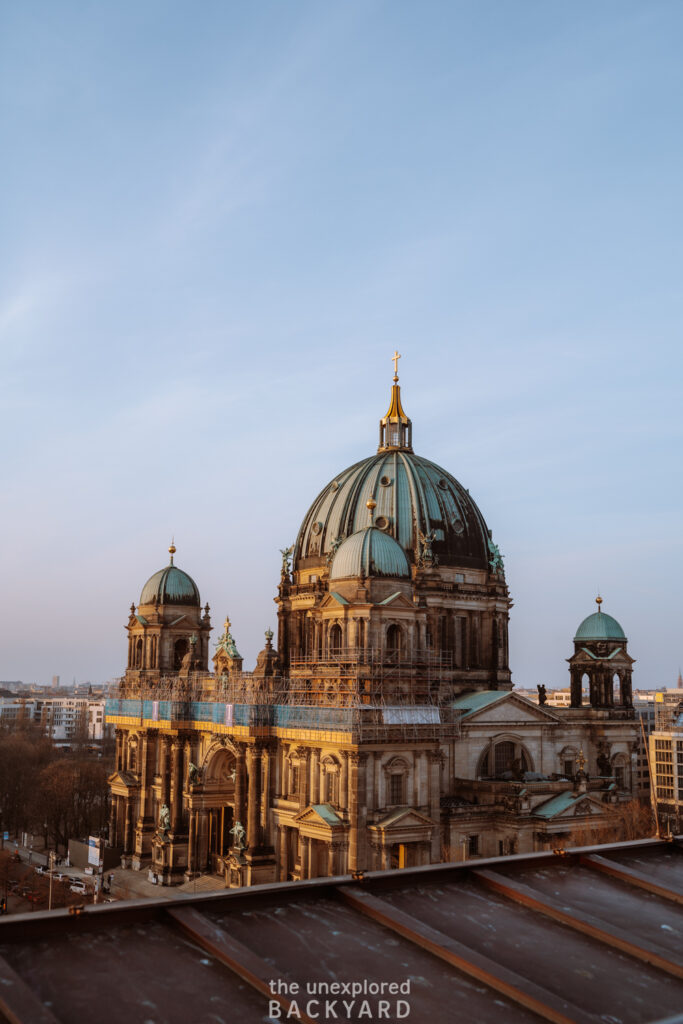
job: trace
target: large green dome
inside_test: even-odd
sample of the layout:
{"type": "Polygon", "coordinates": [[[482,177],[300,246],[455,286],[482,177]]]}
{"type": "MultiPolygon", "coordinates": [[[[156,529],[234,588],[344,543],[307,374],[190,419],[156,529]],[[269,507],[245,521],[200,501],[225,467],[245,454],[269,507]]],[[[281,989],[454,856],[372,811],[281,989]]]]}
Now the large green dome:
{"type": "Polygon", "coordinates": [[[330,580],[356,576],[410,578],[410,570],[407,558],[402,548],[391,536],[374,527],[367,527],[344,540],[333,557],[330,572],[330,580]]]}
{"type": "Polygon", "coordinates": [[[420,552],[420,533],[426,535],[434,531],[432,550],[441,565],[489,570],[488,530],[483,516],[465,488],[449,473],[434,463],[405,449],[384,450],[349,467],[329,482],[310,507],[299,532],[294,552],[294,567],[300,569],[316,564],[332,550],[334,545],[369,525],[368,499],[375,500],[374,526],[394,538],[414,563],[418,560],[420,552]]]}
{"type": "Polygon", "coordinates": [[[577,630],[575,641],[604,640],[626,640],[625,634],[619,622],[611,616],[599,610],[583,620],[577,630]]]}
{"type": "Polygon", "coordinates": [[[143,587],[139,604],[142,605],[155,603],[200,606],[200,595],[196,585],[189,575],[171,563],[150,577],[143,587]]]}

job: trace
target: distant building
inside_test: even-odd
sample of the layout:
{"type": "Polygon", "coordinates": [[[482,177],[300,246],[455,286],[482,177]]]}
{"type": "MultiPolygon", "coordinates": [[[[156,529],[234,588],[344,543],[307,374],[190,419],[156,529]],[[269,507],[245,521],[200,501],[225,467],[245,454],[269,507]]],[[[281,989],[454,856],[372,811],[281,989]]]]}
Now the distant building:
{"type": "Polygon", "coordinates": [[[13,697],[0,699],[0,723],[10,727],[17,727],[22,720],[41,724],[44,732],[56,746],[68,746],[77,740],[89,741],[96,744],[101,742],[105,736],[105,701],[101,699],[66,697],[53,698],[47,697],[13,697]]]}
{"type": "Polygon", "coordinates": [[[679,687],[654,693],[655,725],[649,740],[651,768],[654,774],[654,789],[659,827],[661,831],[680,833],[683,827],[683,689],[680,685],[682,680],[679,673],[679,687]]]}

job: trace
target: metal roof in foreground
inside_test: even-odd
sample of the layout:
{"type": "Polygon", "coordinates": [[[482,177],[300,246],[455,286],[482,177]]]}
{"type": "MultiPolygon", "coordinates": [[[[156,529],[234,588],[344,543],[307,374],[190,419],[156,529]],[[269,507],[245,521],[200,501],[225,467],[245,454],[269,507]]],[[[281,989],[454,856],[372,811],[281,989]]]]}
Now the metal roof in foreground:
{"type": "Polygon", "coordinates": [[[77,917],[65,911],[25,914],[0,921],[0,1011],[8,1021],[30,1024],[95,1021],[99,1024],[223,1024],[286,1021],[406,1020],[410,1024],[513,1024],[545,1020],[567,1024],[630,1024],[683,1022],[683,843],[680,837],[669,843],[651,840],[574,850],[563,855],[536,854],[414,869],[256,887],[166,900],[135,901],[87,908],[77,917]]]}

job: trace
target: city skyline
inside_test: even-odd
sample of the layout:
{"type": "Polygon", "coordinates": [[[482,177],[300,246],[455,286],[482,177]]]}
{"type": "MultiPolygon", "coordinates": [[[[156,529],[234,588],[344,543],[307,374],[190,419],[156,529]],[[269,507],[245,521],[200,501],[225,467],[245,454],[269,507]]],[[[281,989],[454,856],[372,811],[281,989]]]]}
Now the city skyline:
{"type": "Polygon", "coordinates": [[[109,11],[42,4],[3,13],[0,109],[8,145],[4,173],[0,354],[3,370],[3,679],[98,681],[123,674],[126,657],[125,621],[147,578],[168,562],[168,543],[211,607],[215,643],[227,613],[247,669],[273,626],[281,549],[289,545],[315,496],[335,474],[375,451],[378,420],[386,411],[396,348],[405,410],[414,422],[414,450],[444,467],[472,492],[503,555],[511,594],[510,663],[516,686],[567,686],[573,635],[598,594],[628,635],[636,688],[674,686],[679,669],[681,458],[680,376],[681,144],[678,136],[683,78],[677,51],[683,12],[674,3],[586,5],[564,10],[530,2],[511,10],[504,5],[348,3],[342,7],[205,5],[200,21],[178,5],[121,5],[109,11]]]}

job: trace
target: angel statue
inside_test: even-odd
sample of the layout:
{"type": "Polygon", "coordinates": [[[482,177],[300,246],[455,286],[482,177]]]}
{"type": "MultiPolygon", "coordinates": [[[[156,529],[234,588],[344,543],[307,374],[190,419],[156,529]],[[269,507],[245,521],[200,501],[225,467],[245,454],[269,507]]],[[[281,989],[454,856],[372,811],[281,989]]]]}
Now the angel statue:
{"type": "Polygon", "coordinates": [[[488,547],[490,555],[489,563],[492,573],[500,573],[504,572],[504,567],[503,558],[497,545],[493,541],[490,536],[488,539],[488,547]]]}
{"type": "Polygon", "coordinates": [[[159,827],[162,831],[166,831],[170,829],[170,811],[168,806],[164,803],[160,808],[159,821],[159,827]]]}
{"type": "Polygon", "coordinates": [[[288,576],[290,571],[290,560],[295,546],[293,545],[284,549],[279,549],[282,556],[282,576],[288,576]]]}
{"type": "Polygon", "coordinates": [[[244,844],[245,830],[240,821],[237,821],[234,827],[230,830],[230,834],[234,836],[233,846],[238,850],[244,850],[244,844]]]}
{"type": "Polygon", "coordinates": [[[420,557],[422,562],[426,564],[432,563],[434,559],[432,548],[432,544],[436,538],[436,531],[432,529],[427,533],[419,532],[421,548],[420,557]]]}

